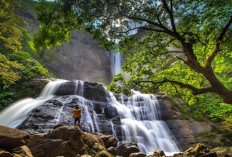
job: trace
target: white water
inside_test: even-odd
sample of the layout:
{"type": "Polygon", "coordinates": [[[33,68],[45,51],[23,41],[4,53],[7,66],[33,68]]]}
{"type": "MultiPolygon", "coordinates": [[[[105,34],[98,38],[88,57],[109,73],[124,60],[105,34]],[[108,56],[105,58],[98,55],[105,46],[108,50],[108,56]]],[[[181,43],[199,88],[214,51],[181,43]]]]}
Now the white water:
{"type": "Polygon", "coordinates": [[[152,100],[148,94],[142,94],[136,91],[132,91],[134,95],[125,102],[123,99],[120,104],[111,93],[111,102],[110,100],[111,105],[117,108],[119,116],[120,116],[122,125],[122,132],[124,139],[120,142],[133,141],[137,142],[140,151],[148,154],[152,154],[155,149],[160,149],[164,151],[167,156],[172,155],[175,153],[180,152],[174,137],[171,133],[166,123],[159,118],[158,107],[158,100],[152,100]],[[126,104],[121,104],[123,102],[126,104]]]}
{"type": "MultiPolygon", "coordinates": [[[[140,93],[136,91],[131,91],[134,95],[126,101],[122,99],[121,103],[116,100],[112,93],[109,93],[110,98],[109,103],[116,108],[121,119],[122,127],[122,134],[124,138],[119,142],[133,141],[137,142],[140,151],[151,155],[154,149],[160,149],[164,151],[166,155],[172,155],[177,152],[181,152],[178,148],[175,140],[165,122],[159,119],[158,101],[151,99],[150,95],[140,93]]],[[[2,125],[10,127],[15,128],[23,122],[29,115],[33,109],[41,105],[46,101],[54,97],[55,92],[59,86],[66,82],[65,80],[59,80],[57,81],[52,81],[47,84],[40,96],[36,99],[32,99],[30,98],[19,101],[11,105],[6,109],[0,113],[0,125],[2,125]]],[[[98,125],[98,119],[97,115],[93,109],[94,107],[92,102],[82,97],[84,90],[84,82],[78,82],[78,90],[75,91],[74,94],[78,92],[80,96],[76,95],[75,97],[78,97],[79,108],[83,108],[85,105],[85,110],[82,111],[82,116],[84,120],[81,125],[86,127],[86,132],[92,133],[95,132],[102,132],[98,125]]],[[[57,125],[60,121],[61,114],[65,105],[72,101],[73,96],[65,100],[63,104],[56,114],[54,121],[55,121],[57,125]]],[[[111,121],[111,126],[113,135],[117,138],[114,125],[111,121]]]]}
{"type": "Polygon", "coordinates": [[[121,55],[118,51],[117,55],[112,49],[111,52],[111,71],[112,75],[114,75],[118,74],[122,72],[121,65],[122,67],[122,53],[121,55]]]}
{"type": "Polygon", "coordinates": [[[54,96],[54,94],[58,87],[65,82],[67,81],[65,80],[59,80],[55,81],[50,81],[45,87],[39,97],[35,99],[29,98],[24,99],[16,102],[12,104],[8,107],[2,111],[1,110],[0,117],[0,125],[7,126],[12,128],[16,128],[19,125],[27,118],[32,110],[37,107],[41,105],[46,101],[53,98],[54,96]]]}

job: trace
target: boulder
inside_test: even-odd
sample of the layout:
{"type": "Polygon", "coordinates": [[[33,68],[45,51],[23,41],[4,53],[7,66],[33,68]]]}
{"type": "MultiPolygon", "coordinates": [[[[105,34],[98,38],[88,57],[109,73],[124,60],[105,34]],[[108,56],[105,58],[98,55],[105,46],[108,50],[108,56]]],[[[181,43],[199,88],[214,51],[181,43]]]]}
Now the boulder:
{"type": "Polygon", "coordinates": [[[118,142],[118,140],[112,135],[106,135],[99,133],[93,133],[93,135],[99,136],[102,140],[103,141],[106,148],[112,147],[116,147],[118,142]]]}
{"type": "Polygon", "coordinates": [[[16,154],[23,157],[33,157],[33,155],[32,155],[30,150],[29,149],[25,144],[24,146],[23,146],[16,148],[13,150],[14,154],[16,154]]]}
{"type": "MultiPolygon", "coordinates": [[[[206,154],[200,155],[200,157],[217,157],[218,156],[215,152],[211,152],[206,154]]],[[[197,156],[196,154],[195,156],[197,156]]]]}
{"type": "Polygon", "coordinates": [[[0,149],[0,157],[13,157],[13,154],[12,154],[8,151],[4,149],[0,149]]]}
{"type": "Polygon", "coordinates": [[[134,153],[130,154],[130,156],[128,157],[146,157],[148,156],[144,153],[140,152],[138,153],[134,153]]]}
{"type": "Polygon", "coordinates": [[[114,156],[115,156],[116,150],[114,147],[110,147],[106,150],[113,155],[114,156]]]}
{"type": "Polygon", "coordinates": [[[219,155],[217,156],[223,156],[224,157],[230,155],[228,156],[232,156],[232,147],[217,147],[215,148],[210,150],[210,152],[215,152],[219,155]]]}
{"type": "Polygon", "coordinates": [[[79,127],[74,126],[70,127],[66,126],[61,126],[53,130],[51,130],[47,133],[42,133],[32,134],[30,139],[27,145],[31,151],[31,152],[34,157],[54,157],[59,156],[72,157],[77,155],[78,154],[82,155],[87,154],[91,155],[89,156],[94,156],[99,152],[106,149],[102,140],[101,140],[99,136],[98,138],[87,133],[81,131],[79,127]]]}
{"type": "Polygon", "coordinates": [[[204,145],[200,143],[199,142],[193,150],[195,152],[199,152],[204,150],[208,148],[204,145]]]}
{"type": "Polygon", "coordinates": [[[111,121],[116,125],[121,125],[121,120],[119,116],[118,116],[116,117],[111,121]]]}
{"type": "Polygon", "coordinates": [[[117,117],[118,115],[117,109],[115,107],[111,106],[106,106],[108,107],[104,108],[104,112],[106,117],[110,119],[113,118],[117,117]]]}
{"type": "Polygon", "coordinates": [[[108,152],[104,150],[100,152],[95,156],[98,157],[113,157],[112,154],[111,154],[108,152]]]}
{"type": "Polygon", "coordinates": [[[26,145],[30,137],[29,134],[23,131],[17,129],[13,129],[5,126],[0,126],[0,148],[13,149],[21,146],[26,145]]]}
{"type": "Polygon", "coordinates": [[[116,153],[115,154],[119,156],[126,157],[127,157],[132,153],[140,152],[139,150],[136,142],[129,141],[124,143],[123,143],[118,146],[116,150],[116,153]]]}
{"type": "Polygon", "coordinates": [[[57,124],[59,125],[56,125],[52,128],[55,129],[64,125],[60,124],[57,124]]]}
{"type": "Polygon", "coordinates": [[[156,149],[155,151],[154,149],[153,156],[156,157],[165,157],[166,156],[164,152],[162,150],[156,149]]]}

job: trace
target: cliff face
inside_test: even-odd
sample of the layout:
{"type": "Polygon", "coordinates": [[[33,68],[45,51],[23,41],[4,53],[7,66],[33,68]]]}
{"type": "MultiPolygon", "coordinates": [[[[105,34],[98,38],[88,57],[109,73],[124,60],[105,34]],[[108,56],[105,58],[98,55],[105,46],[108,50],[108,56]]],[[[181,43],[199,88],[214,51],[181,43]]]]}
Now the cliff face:
{"type": "MultiPolygon", "coordinates": [[[[73,31],[71,40],[65,43],[60,47],[58,52],[53,53],[63,60],[63,62],[57,61],[44,65],[45,67],[59,78],[64,79],[73,79],[89,81],[95,82],[99,81],[100,77],[106,84],[110,84],[112,78],[111,74],[110,57],[110,52],[109,52],[102,48],[99,48],[98,41],[92,40],[92,35],[81,30],[79,31],[73,31]]],[[[26,27],[27,30],[35,32],[37,31],[40,24],[36,19],[36,13],[32,11],[24,10],[20,10],[21,14],[20,15],[28,24],[26,27]]]]}

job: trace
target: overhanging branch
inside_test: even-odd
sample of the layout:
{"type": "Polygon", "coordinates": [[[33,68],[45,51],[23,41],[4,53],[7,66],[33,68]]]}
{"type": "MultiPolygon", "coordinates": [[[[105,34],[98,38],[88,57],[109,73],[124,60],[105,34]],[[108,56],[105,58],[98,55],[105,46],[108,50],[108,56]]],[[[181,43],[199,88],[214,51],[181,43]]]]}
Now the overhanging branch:
{"type": "Polygon", "coordinates": [[[211,68],[211,63],[212,61],[215,57],[219,51],[220,43],[223,39],[225,34],[232,22],[232,16],[230,16],[230,18],[226,25],[225,26],[222,30],[218,38],[217,38],[215,46],[213,51],[207,59],[205,64],[205,68],[211,68]]]}
{"type": "Polygon", "coordinates": [[[213,88],[211,87],[207,87],[201,88],[199,89],[191,85],[182,83],[183,82],[174,81],[166,79],[163,79],[165,80],[159,82],[149,81],[140,81],[136,82],[134,86],[132,87],[131,88],[131,89],[135,87],[141,83],[147,83],[158,84],[156,85],[160,86],[165,83],[171,83],[173,85],[178,85],[182,88],[186,88],[190,90],[191,90],[193,95],[197,95],[209,92],[214,92],[213,88]]]}

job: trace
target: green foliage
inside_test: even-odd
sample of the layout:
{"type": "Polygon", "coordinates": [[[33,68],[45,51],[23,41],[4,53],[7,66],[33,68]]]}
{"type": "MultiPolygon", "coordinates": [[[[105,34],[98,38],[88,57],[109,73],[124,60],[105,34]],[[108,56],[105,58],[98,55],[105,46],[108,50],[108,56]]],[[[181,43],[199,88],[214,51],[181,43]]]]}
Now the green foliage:
{"type": "Polygon", "coordinates": [[[15,11],[14,13],[14,8],[19,6],[17,2],[13,0],[5,0],[0,2],[0,8],[1,6],[0,15],[0,60],[0,109],[4,108],[4,107],[18,99],[23,97],[34,96],[35,93],[36,92],[29,87],[29,83],[32,79],[36,77],[52,75],[35,59],[38,55],[30,46],[28,42],[32,39],[26,32],[21,26],[27,23],[21,19],[15,11]]]}
{"type": "Polygon", "coordinates": [[[19,1],[20,5],[20,9],[32,11],[34,11],[34,8],[37,3],[37,1],[31,0],[21,0],[19,1]]]}
{"type": "Polygon", "coordinates": [[[206,131],[204,132],[203,132],[199,134],[196,135],[196,137],[201,137],[201,138],[215,136],[216,134],[217,133],[206,131]]]}
{"type": "Polygon", "coordinates": [[[232,116],[228,116],[230,117],[227,117],[223,123],[224,127],[223,125],[224,129],[225,129],[229,131],[231,134],[232,132],[232,116]]]}

